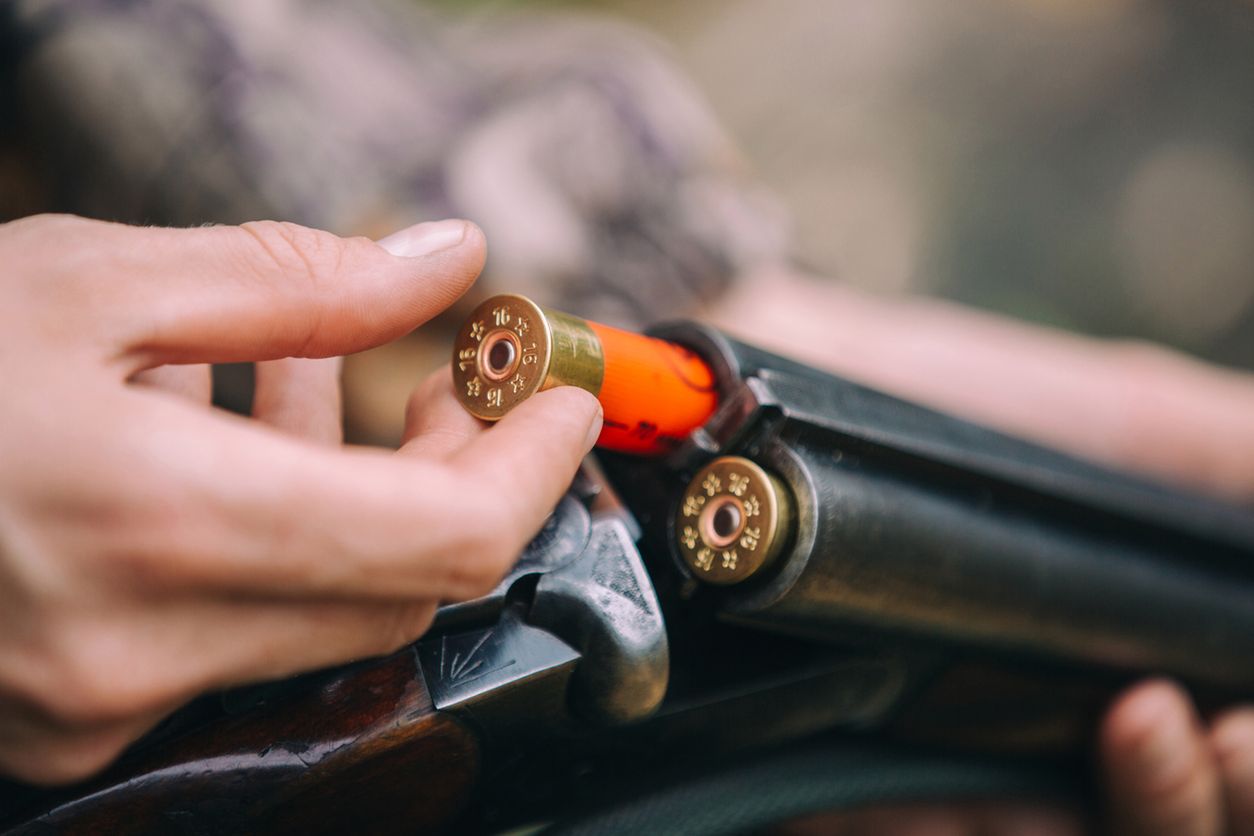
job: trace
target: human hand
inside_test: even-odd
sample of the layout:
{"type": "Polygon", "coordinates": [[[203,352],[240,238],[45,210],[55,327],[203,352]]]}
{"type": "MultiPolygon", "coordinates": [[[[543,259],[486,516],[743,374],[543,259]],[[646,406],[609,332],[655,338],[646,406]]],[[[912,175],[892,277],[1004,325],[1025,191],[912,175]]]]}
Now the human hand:
{"type": "Polygon", "coordinates": [[[414,328],[460,296],[481,269],[485,245],[476,227],[459,221],[417,225],[377,244],[274,222],[185,230],[137,228],[54,215],[0,225],[0,371],[6,386],[0,412],[0,771],[31,781],[60,782],[90,775],[176,706],[205,690],[284,675],[396,649],[424,631],[438,602],[474,596],[492,587],[557,502],[600,429],[599,405],[574,388],[542,393],[484,433],[457,410],[447,384],[428,383],[412,407],[405,456],[339,446],[334,362],[282,358],[330,358],[386,342],[414,328]],[[253,421],[205,408],[208,362],[272,361],[259,363],[253,421]]]}
{"type": "Polygon", "coordinates": [[[1224,834],[1243,836],[1254,834],[1254,707],[1236,707],[1203,724],[1185,692],[1173,683],[1157,679],[1140,685],[1120,697],[1109,711],[1101,731],[1100,752],[1107,785],[1110,821],[1114,832],[1139,836],[1206,836],[1224,834]]]}
{"type": "MultiPolygon", "coordinates": [[[[1100,750],[1108,803],[1106,827],[1101,831],[1130,836],[1248,836],[1254,832],[1254,708],[1235,708],[1206,725],[1200,721],[1189,699],[1177,685],[1157,679],[1131,689],[1113,704],[1102,725],[1100,750]]],[[[884,807],[837,814],[825,814],[794,822],[781,830],[789,836],[1071,836],[1087,832],[1077,813],[1009,801],[884,807]]]]}
{"type": "MultiPolygon", "coordinates": [[[[710,314],[717,324],[755,343],[806,360],[899,396],[1082,456],[1245,503],[1254,498],[1254,377],[1208,366],[1166,350],[1141,344],[1093,340],[1016,323],[943,303],[879,298],[844,286],[778,273],[745,284],[710,314]]],[[[1204,724],[1185,693],[1169,682],[1149,681],[1127,691],[1108,710],[1099,737],[1100,758],[1107,790],[1109,825],[1116,833],[1150,836],[1254,835],[1254,707],[1236,707],[1204,724]]],[[[788,830],[795,833],[856,834],[1067,834],[1083,832],[1075,815],[1003,803],[876,810],[811,820],[788,830]]]]}

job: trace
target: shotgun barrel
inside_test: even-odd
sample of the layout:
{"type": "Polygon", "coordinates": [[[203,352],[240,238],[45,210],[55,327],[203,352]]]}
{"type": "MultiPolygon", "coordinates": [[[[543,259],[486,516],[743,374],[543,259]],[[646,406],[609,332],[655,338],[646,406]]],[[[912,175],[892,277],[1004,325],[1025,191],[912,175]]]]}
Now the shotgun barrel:
{"type": "MultiPolygon", "coordinates": [[[[273,832],[494,832],[561,817],[582,804],[612,803],[664,779],[707,780],[732,761],[805,740],[837,747],[768,763],[843,764],[847,791],[804,795],[805,804],[929,799],[948,790],[968,798],[1035,787],[1051,798],[1060,782],[1084,777],[1095,722],[1114,694],[1145,674],[1174,675],[1206,708],[1254,696],[1254,513],[1110,471],[905,402],[742,344],[695,323],[678,323],[635,336],[539,307],[520,297],[498,297],[477,308],[459,337],[453,365],[462,402],[478,416],[495,421],[536,391],[571,383],[599,395],[607,416],[602,448],[499,586],[483,598],[443,605],[429,634],[394,656],[206,698],[182,710],[102,775],[75,787],[49,790],[0,785],[0,830],[3,834],[273,832]],[[868,763],[892,780],[858,783],[868,763]]],[[[730,790],[771,777],[751,767],[690,796],[717,799],[726,823],[762,815],[761,801],[730,790]]],[[[665,797],[631,808],[664,810],[672,832],[684,818],[665,797]]],[[[812,773],[774,775],[794,802],[812,773]]]]}

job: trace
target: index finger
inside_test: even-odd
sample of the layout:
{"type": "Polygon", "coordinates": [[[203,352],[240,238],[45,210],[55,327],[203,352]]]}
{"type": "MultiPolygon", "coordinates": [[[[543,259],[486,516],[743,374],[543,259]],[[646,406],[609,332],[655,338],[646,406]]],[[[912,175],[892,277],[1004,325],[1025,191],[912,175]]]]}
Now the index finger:
{"type": "Polygon", "coordinates": [[[33,245],[64,253],[50,268],[77,291],[73,308],[85,317],[82,330],[101,342],[128,377],[138,371],[168,363],[233,362],[342,355],[382,344],[415,328],[456,300],[476,278],[486,257],[483,235],[474,224],[457,219],[416,225],[376,243],[364,238],[347,238],[294,224],[268,221],[193,229],[142,228],[69,217],[32,218],[21,230],[33,245]]]}

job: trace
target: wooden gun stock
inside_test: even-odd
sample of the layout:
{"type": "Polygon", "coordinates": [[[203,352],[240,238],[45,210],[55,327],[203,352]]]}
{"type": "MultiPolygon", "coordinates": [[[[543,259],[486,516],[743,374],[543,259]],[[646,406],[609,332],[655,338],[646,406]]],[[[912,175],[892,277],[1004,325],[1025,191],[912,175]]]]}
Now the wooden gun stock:
{"type": "Polygon", "coordinates": [[[278,694],[235,716],[220,716],[183,731],[174,730],[124,758],[100,776],[78,786],[29,793],[6,802],[0,793],[0,823],[5,834],[88,833],[110,834],[295,833],[346,833],[409,834],[439,831],[461,811],[476,784],[480,746],[468,727],[453,717],[436,712],[410,648],[389,657],[302,682],[300,688],[281,688],[278,694]]]}

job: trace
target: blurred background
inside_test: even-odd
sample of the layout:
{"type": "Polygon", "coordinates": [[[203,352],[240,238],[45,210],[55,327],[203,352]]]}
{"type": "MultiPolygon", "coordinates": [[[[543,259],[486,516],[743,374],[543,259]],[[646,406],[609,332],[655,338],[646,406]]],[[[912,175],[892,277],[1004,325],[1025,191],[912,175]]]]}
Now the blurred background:
{"type": "Polygon", "coordinates": [[[1155,2],[1144,0],[950,0],[940,5],[899,0],[687,0],[608,0],[597,5],[659,34],[789,212],[799,258],[817,272],[871,288],[930,293],[1085,332],[1145,336],[1247,368],[1254,367],[1254,4],[1247,2],[1155,2]]]}
{"type": "MultiPolygon", "coordinates": [[[[492,251],[486,290],[518,289],[567,308],[627,325],[693,311],[757,265],[782,259],[817,274],[879,292],[930,294],[1082,332],[1153,339],[1227,365],[1254,370],[1254,4],[1243,0],[945,0],[737,0],[339,4],[296,2],[17,2],[4,11],[0,144],[0,216],[55,209],[143,223],[198,223],[274,216],[372,236],[426,217],[462,213],[486,227],[492,251]]],[[[447,346],[434,336],[353,360],[346,369],[350,416],[360,439],[386,441],[395,434],[404,392],[447,346]]]]}
{"type": "Polygon", "coordinates": [[[663,3],[634,1],[614,5],[675,43],[680,60],[790,212],[799,255],[819,272],[870,287],[931,293],[1083,331],[1146,336],[1245,367],[1254,363],[1254,4],[1133,0],[953,0],[932,4],[898,0],[815,0],[663,3]]]}

